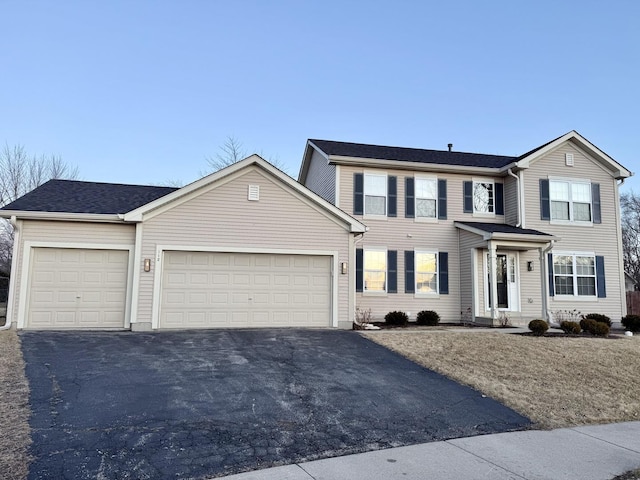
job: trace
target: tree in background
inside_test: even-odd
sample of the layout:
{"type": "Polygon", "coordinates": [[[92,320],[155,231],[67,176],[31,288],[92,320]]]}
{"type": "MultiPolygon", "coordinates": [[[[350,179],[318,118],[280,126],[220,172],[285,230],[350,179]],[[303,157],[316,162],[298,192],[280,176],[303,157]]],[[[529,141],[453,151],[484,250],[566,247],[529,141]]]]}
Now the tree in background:
{"type": "Polygon", "coordinates": [[[640,285],[640,196],[632,192],[622,194],[620,198],[621,206],[622,242],[623,248],[624,270],[633,277],[636,283],[640,285]]]}
{"type": "MultiPolygon", "coordinates": [[[[22,144],[11,147],[7,144],[0,152],[0,206],[6,205],[51,179],[76,179],[79,173],[77,167],[72,166],[65,162],[58,156],[29,156],[22,144]]],[[[10,272],[12,257],[14,233],[13,228],[9,222],[3,220],[0,229],[0,274],[8,276],[10,272]]]]}
{"type": "MultiPolygon", "coordinates": [[[[238,162],[249,156],[241,141],[239,141],[235,136],[228,136],[223,144],[219,148],[219,152],[213,157],[207,157],[208,169],[204,172],[202,172],[203,175],[214,172],[238,162]]],[[[274,166],[288,175],[287,166],[276,158],[270,157],[267,160],[274,166]]],[[[262,152],[257,154],[264,158],[262,152]]]]}

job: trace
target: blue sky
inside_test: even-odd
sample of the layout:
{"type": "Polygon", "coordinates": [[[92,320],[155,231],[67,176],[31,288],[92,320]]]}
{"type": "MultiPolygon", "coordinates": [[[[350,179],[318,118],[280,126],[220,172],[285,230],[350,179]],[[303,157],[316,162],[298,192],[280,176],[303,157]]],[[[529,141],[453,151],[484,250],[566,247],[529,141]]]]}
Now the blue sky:
{"type": "MultiPolygon", "coordinates": [[[[634,0],[492,1],[243,1],[66,1],[3,0],[0,4],[0,143],[24,145],[31,154],[56,154],[79,167],[83,180],[153,184],[176,180],[191,182],[206,168],[206,156],[214,156],[229,135],[238,138],[248,150],[282,162],[296,177],[307,137],[445,150],[450,141],[458,151],[518,155],[574,128],[632,171],[640,170],[640,129],[638,113],[640,105],[640,2],[634,0]]],[[[624,188],[640,191],[640,179],[632,178],[624,188]]]]}

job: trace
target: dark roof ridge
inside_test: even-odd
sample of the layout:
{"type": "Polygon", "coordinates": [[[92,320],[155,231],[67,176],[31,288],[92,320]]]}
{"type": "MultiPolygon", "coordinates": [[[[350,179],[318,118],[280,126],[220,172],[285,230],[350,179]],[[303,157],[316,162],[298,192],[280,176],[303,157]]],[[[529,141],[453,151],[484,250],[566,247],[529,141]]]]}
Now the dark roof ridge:
{"type": "Polygon", "coordinates": [[[68,179],[51,179],[44,183],[46,183],[54,181],[59,182],[70,182],[86,184],[107,185],[117,186],[134,187],[140,187],[159,188],[163,188],[177,190],[181,187],[168,186],[149,184],[140,184],[128,183],[116,182],[94,181],[90,180],[68,179]]]}
{"type": "Polygon", "coordinates": [[[452,153],[468,155],[473,155],[497,157],[502,157],[512,159],[520,158],[513,155],[494,154],[490,153],[472,152],[467,152],[456,150],[448,151],[450,150],[443,150],[414,147],[406,147],[390,145],[385,145],[366,143],[341,141],[337,140],[315,139],[309,138],[309,142],[327,142],[358,146],[364,146],[378,148],[388,148],[405,150],[409,150],[417,152],[427,152],[448,153],[452,153]]]}

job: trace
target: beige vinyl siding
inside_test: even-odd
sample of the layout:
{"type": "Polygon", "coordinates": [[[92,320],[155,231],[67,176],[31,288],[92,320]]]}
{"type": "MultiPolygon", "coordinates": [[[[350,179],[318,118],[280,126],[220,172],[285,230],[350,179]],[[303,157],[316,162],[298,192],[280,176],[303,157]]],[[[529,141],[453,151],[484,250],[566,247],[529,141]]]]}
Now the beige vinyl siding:
{"type": "MultiPolygon", "coordinates": [[[[485,244],[478,235],[462,230],[458,230],[459,240],[460,262],[460,293],[461,311],[464,317],[467,311],[473,312],[474,308],[473,302],[472,255],[476,256],[476,261],[479,257],[476,248],[485,244]],[[472,254],[472,248],[475,252],[472,254]]],[[[479,295],[482,295],[482,282],[478,289],[479,295]]],[[[476,262],[479,269],[483,266],[476,262]]],[[[476,282],[480,276],[481,275],[477,275],[476,282]]]]}
{"type": "Polygon", "coordinates": [[[518,222],[518,182],[512,177],[509,176],[504,178],[504,214],[505,223],[511,225],[516,225],[518,222]]]}
{"type": "MultiPolygon", "coordinates": [[[[254,166],[234,179],[209,190],[142,223],[142,249],[141,262],[145,258],[153,259],[151,272],[140,272],[138,313],[137,322],[152,322],[153,285],[157,245],[166,245],[226,250],[241,247],[248,250],[269,249],[311,251],[338,251],[338,262],[349,262],[349,233],[344,225],[340,225],[323,213],[318,206],[309,202],[254,166]],[[260,185],[260,201],[247,201],[247,190],[250,185],[260,185]]],[[[349,318],[348,293],[349,285],[349,275],[338,275],[339,298],[338,302],[339,320],[346,323],[349,318]]]]}
{"type": "Polygon", "coordinates": [[[314,149],[309,164],[305,185],[309,189],[331,203],[335,204],[336,169],[336,166],[328,163],[327,159],[314,149]]]}
{"type": "Polygon", "coordinates": [[[13,292],[14,296],[12,322],[17,322],[17,318],[20,301],[20,290],[22,282],[22,262],[24,254],[24,242],[47,242],[72,245],[76,244],[102,244],[125,245],[133,246],[135,238],[135,229],[133,225],[102,223],[70,222],[50,221],[21,220],[20,243],[21,252],[17,252],[15,275],[11,281],[15,283],[13,292]]]}
{"type": "Polygon", "coordinates": [[[570,142],[567,142],[534,163],[524,173],[526,213],[526,227],[541,230],[555,235],[561,238],[554,247],[554,251],[565,251],[592,252],[605,257],[606,291],[608,297],[587,301],[577,298],[573,300],[558,300],[551,296],[549,309],[552,311],[578,308],[583,313],[595,312],[605,314],[617,321],[627,313],[623,311],[624,299],[624,289],[620,277],[621,261],[622,255],[619,249],[616,200],[617,190],[616,181],[604,168],[601,164],[570,142]],[[576,179],[586,179],[600,184],[600,191],[602,223],[588,226],[572,225],[559,225],[540,219],[539,179],[554,176],[576,179]],[[573,153],[575,166],[571,167],[565,165],[565,153],[573,153]]]}
{"type": "MultiPolygon", "coordinates": [[[[461,277],[460,258],[458,244],[458,230],[454,225],[454,220],[492,222],[503,223],[504,216],[479,217],[463,212],[463,181],[472,180],[474,176],[455,174],[439,174],[438,179],[447,179],[447,219],[428,222],[405,217],[405,177],[419,175],[405,170],[377,169],[397,177],[397,217],[380,219],[360,216],[354,216],[362,220],[369,228],[362,241],[357,244],[357,248],[380,247],[398,251],[398,293],[379,296],[360,293],[356,294],[356,305],[366,308],[371,308],[374,318],[378,320],[390,311],[399,309],[411,312],[412,320],[419,310],[436,310],[440,315],[443,322],[459,322],[461,318],[460,287],[461,277]],[[405,275],[404,250],[430,250],[448,253],[449,285],[449,294],[431,298],[425,298],[405,293],[405,275]]],[[[340,169],[340,206],[346,212],[353,215],[353,174],[371,170],[343,165],[340,169]]],[[[437,176],[431,172],[424,176],[437,176]]]]}

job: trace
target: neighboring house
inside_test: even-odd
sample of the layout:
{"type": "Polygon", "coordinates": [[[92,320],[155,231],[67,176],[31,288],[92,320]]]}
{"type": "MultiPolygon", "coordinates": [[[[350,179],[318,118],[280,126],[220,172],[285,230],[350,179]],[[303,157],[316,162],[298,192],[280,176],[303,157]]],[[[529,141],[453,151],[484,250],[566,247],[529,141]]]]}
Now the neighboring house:
{"type": "Polygon", "coordinates": [[[350,328],[355,307],[351,266],[355,264],[354,238],[365,231],[365,226],[255,155],[182,188],[140,186],[60,180],[52,180],[1,209],[0,216],[10,219],[16,230],[7,319],[19,328],[40,329],[90,328],[139,330],[223,327],[307,326],[350,328]]]}
{"type": "Polygon", "coordinates": [[[603,313],[618,321],[626,313],[618,185],[633,174],[574,130],[518,157],[468,153],[440,151],[370,145],[321,140],[308,140],[298,181],[368,226],[367,234],[356,240],[356,306],[371,310],[376,320],[393,310],[408,311],[413,319],[420,310],[437,310],[444,322],[458,322],[463,318],[482,324],[498,324],[502,318],[521,325],[536,317],[553,320],[555,311],[568,310],[603,313]]]}
{"type": "Polygon", "coordinates": [[[624,273],[625,281],[625,290],[628,291],[636,291],[638,286],[636,282],[632,275],[625,271],[624,273]]]}

